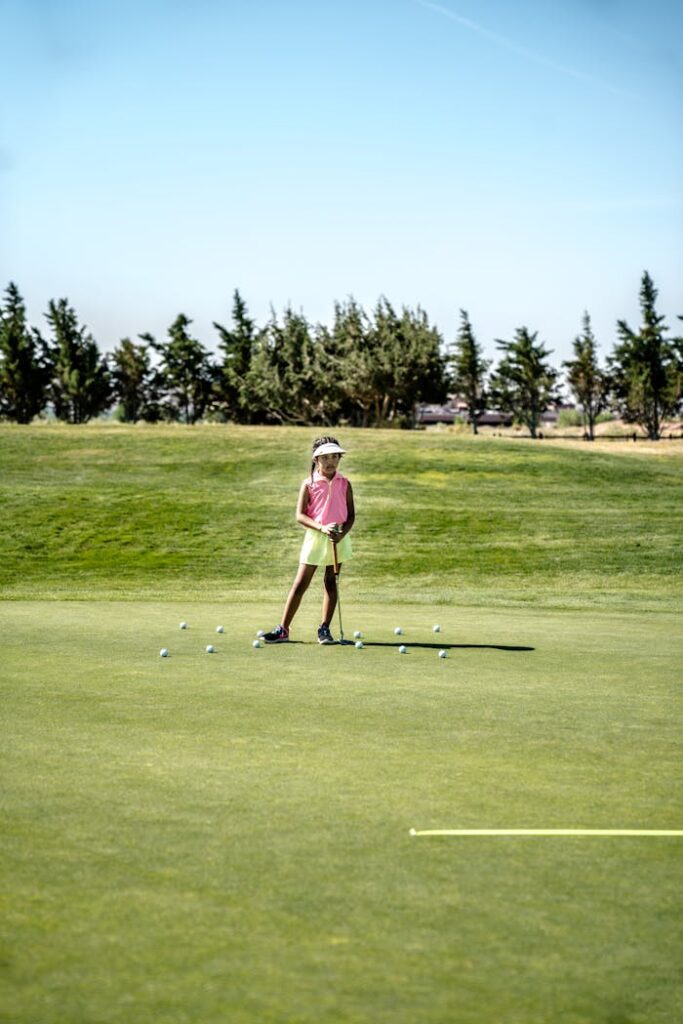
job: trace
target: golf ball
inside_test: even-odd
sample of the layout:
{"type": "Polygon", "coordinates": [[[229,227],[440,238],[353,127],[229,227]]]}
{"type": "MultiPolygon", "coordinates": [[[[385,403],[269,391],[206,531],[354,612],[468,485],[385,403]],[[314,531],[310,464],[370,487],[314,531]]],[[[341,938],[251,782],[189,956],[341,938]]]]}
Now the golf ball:
{"type": "Polygon", "coordinates": [[[165,658],[169,656],[169,652],[167,648],[162,648],[160,651],[160,657],[165,658]]]}
{"type": "Polygon", "coordinates": [[[183,621],[184,622],[180,622],[179,627],[182,630],[184,630],[188,628],[188,624],[187,623],[183,621]]]}
{"type": "Polygon", "coordinates": [[[220,625],[216,627],[216,633],[220,634],[224,633],[224,627],[221,625],[220,625]]]}
{"type": "Polygon", "coordinates": [[[257,639],[252,642],[252,647],[258,650],[261,646],[259,639],[257,639]]]}
{"type": "Polygon", "coordinates": [[[439,651],[439,658],[443,659],[447,657],[447,652],[443,649],[439,651]]]}
{"type": "Polygon", "coordinates": [[[401,645],[398,650],[400,654],[405,654],[407,653],[407,649],[405,645],[401,645]]]}
{"type": "Polygon", "coordinates": [[[258,630],[256,635],[257,635],[258,638],[260,638],[264,636],[266,631],[262,630],[258,630]]]}
{"type": "Polygon", "coordinates": [[[441,627],[439,624],[435,624],[432,629],[433,633],[438,633],[441,631],[441,627]]]}
{"type": "Polygon", "coordinates": [[[206,648],[206,652],[210,654],[211,654],[215,652],[215,647],[214,649],[213,645],[209,644],[206,648]]]}
{"type": "Polygon", "coordinates": [[[398,636],[398,635],[402,635],[403,631],[401,627],[396,627],[394,630],[394,634],[398,636]]]}
{"type": "Polygon", "coordinates": [[[357,640],[355,644],[356,649],[363,649],[364,646],[361,640],[357,640]]]}
{"type": "Polygon", "coordinates": [[[359,630],[355,630],[357,631],[354,631],[353,635],[355,639],[361,639],[362,637],[362,632],[359,630]]]}

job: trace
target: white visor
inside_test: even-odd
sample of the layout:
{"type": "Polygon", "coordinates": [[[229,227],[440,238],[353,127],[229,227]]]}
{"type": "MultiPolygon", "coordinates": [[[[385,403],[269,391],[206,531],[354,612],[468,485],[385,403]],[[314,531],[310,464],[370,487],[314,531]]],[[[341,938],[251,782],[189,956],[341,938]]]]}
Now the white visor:
{"type": "Polygon", "coordinates": [[[335,443],[325,443],[318,446],[313,452],[313,458],[317,458],[318,456],[330,454],[345,454],[345,450],[335,443]]]}

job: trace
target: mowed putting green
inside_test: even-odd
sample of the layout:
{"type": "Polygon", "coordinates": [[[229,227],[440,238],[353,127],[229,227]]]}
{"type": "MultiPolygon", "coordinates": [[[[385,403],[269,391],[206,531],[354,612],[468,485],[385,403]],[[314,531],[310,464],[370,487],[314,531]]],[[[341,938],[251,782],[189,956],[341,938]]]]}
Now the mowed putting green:
{"type": "Polygon", "coordinates": [[[3,606],[4,752],[4,1014],[11,1021],[458,1021],[673,1021],[677,1015],[683,840],[642,838],[414,839],[411,827],[652,828],[680,827],[680,728],[676,693],[683,645],[675,642],[675,616],[516,610],[506,612],[403,605],[367,608],[348,601],[348,629],[363,628],[365,649],[317,646],[313,601],[301,614],[300,642],[253,650],[254,632],[272,616],[270,606],[218,603],[16,602],[3,606]]]}
{"type": "Polygon", "coordinates": [[[0,426],[0,684],[3,712],[0,955],[0,1020],[20,1024],[328,1024],[668,1024],[682,1018],[683,837],[411,836],[410,829],[681,829],[681,556],[679,516],[683,487],[682,455],[560,448],[543,443],[384,431],[340,431],[357,499],[356,557],[342,571],[343,620],[347,639],[361,629],[365,648],[317,645],[321,583],[314,581],[287,644],[253,649],[256,631],[275,626],[294,571],[300,535],[291,518],[313,431],[297,429],[0,426]]]}

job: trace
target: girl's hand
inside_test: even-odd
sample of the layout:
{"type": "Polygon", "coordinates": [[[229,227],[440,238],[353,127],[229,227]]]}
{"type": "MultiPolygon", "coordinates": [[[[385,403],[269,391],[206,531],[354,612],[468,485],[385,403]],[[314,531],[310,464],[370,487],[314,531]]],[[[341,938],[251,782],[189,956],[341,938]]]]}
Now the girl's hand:
{"type": "Polygon", "coordinates": [[[329,536],[331,540],[338,541],[342,539],[343,533],[343,529],[342,524],[334,523],[332,524],[328,524],[321,526],[321,532],[329,536]]]}

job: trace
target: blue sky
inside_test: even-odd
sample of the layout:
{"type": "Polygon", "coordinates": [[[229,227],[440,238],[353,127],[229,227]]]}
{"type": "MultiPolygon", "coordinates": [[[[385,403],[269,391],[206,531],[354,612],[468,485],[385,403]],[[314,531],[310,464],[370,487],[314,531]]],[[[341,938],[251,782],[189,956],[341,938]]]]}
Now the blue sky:
{"type": "Polygon", "coordinates": [[[648,268],[659,290],[659,306],[673,329],[683,308],[683,4],[603,0],[497,2],[486,0],[347,0],[343,2],[252,0],[135,0],[0,0],[0,287],[15,280],[26,301],[31,322],[44,328],[47,299],[67,296],[104,350],[144,330],[160,336],[181,310],[193,319],[195,333],[211,349],[217,340],[211,321],[229,322],[232,291],[237,287],[260,322],[289,303],[315,321],[330,322],[334,302],[352,294],[369,310],[381,294],[397,305],[423,306],[449,342],[456,332],[461,307],[468,310],[478,338],[489,354],[520,325],[537,331],[559,361],[567,357],[586,308],[604,355],[613,345],[617,316],[637,323],[639,278],[648,268]]]}

